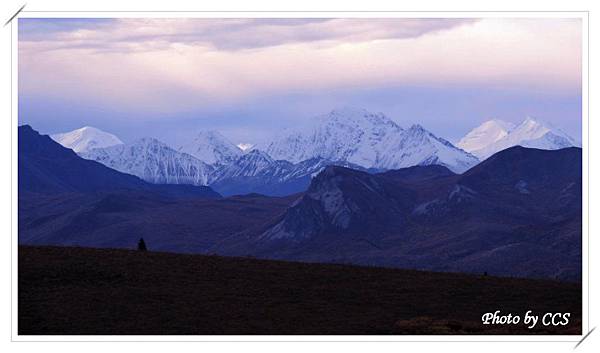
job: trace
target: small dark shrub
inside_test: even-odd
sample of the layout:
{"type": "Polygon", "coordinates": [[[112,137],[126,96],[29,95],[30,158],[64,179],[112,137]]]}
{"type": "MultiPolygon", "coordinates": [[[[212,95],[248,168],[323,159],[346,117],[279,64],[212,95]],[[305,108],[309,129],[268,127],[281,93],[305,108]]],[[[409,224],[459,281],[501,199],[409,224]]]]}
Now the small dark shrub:
{"type": "Polygon", "coordinates": [[[147,251],[147,248],[145,242],[143,238],[140,238],[139,242],[138,243],[138,250],[141,251],[147,251]]]}

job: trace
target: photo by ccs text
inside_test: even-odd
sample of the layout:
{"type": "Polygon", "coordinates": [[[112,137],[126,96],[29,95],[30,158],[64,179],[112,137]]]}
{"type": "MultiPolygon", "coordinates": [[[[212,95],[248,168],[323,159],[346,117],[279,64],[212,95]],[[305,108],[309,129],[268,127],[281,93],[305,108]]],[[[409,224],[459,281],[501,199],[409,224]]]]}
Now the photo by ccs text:
{"type": "Polygon", "coordinates": [[[554,313],[550,312],[539,315],[535,314],[530,310],[525,313],[525,314],[522,320],[520,315],[514,315],[510,313],[506,314],[502,314],[500,310],[493,312],[489,312],[482,315],[482,324],[487,325],[513,325],[524,324],[530,329],[534,328],[539,323],[544,326],[565,326],[569,324],[570,313],[554,313]]]}

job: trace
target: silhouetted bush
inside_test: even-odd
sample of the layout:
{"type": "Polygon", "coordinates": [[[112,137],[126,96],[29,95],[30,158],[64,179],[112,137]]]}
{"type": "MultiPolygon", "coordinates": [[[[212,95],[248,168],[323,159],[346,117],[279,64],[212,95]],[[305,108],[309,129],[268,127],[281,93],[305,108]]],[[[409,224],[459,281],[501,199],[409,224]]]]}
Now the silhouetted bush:
{"type": "Polygon", "coordinates": [[[138,250],[141,251],[147,251],[147,248],[145,242],[143,238],[140,238],[139,242],[138,243],[138,250]]]}

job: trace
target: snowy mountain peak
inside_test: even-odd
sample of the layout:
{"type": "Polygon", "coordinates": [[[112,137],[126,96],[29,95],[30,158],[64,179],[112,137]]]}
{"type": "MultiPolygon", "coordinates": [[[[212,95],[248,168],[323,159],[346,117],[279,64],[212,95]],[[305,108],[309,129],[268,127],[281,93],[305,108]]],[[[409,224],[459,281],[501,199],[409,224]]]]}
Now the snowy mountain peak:
{"type": "Polygon", "coordinates": [[[390,126],[398,129],[402,129],[398,125],[382,113],[372,113],[365,109],[347,106],[333,109],[330,113],[316,117],[317,122],[326,125],[339,125],[353,127],[386,126],[390,126]]]}
{"type": "Polygon", "coordinates": [[[498,132],[498,136],[496,136],[496,139],[499,139],[508,133],[515,128],[515,124],[505,121],[498,119],[492,119],[483,123],[479,126],[480,131],[485,131],[491,133],[498,132]]]}
{"type": "Polygon", "coordinates": [[[458,146],[482,159],[486,159],[493,154],[500,151],[513,146],[520,145],[526,147],[545,149],[558,149],[577,145],[574,139],[573,139],[561,130],[552,126],[552,125],[537,118],[528,116],[517,126],[497,120],[488,121],[469,132],[458,144],[458,146]]]}
{"type": "Polygon", "coordinates": [[[509,143],[526,147],[545,149],[557,149],[574,146],[578,145],[576,141],[562,130],[553,126],[553,125],[536,118],[528,117],[513,130],[507,139],[509,143]]]}
{"type": "Polygon", "coordinates": [[[443,139],[438,137],[418,124],[416,124],[403,132],[399,138],[391,144],[382,156],[375,167],[386,169],[397,169],[420,165],[441,165],[446,167],[456,173],[461,173],[478,163],[478,159],[474,156],[456,147],[449,142],[443,139]]]}
{"type": "Polygon", "coordinates": [[[328,160],[341,161],[348,161],[359,165],[374,164],[378,153],[375,146],[385,143],[394,135],[399,134],[402,130],[397,124],[383,114],[375,114],[362,109],[344,107],[336,109],[324,115],[318,116],[310,120],[310,125],[304,129],[286,132],[266,147],[266,152],[275,159],[283,159],[295,163],[315,157],[320,157],[328,160]]]}
{"type": "Polygon", "coordinates": [[[94,149],[80,153],[81,157],[99,162],[109,167],[125,173],[135,175],[151,183],[164,184],[180,184],[207,185],[209,176],[212,171],[212,167],[188,154],[178,152],[159,140],[149,137],[144,137],[130,144],[124,144],[94,149]]]}
{"type": "Polygon", "coordinates": [[[278,160],[287,160],[295,163],[317,157],[332,161],[341,161],[367,168],[393,169],[422,164],[439,164],[447,166],[454,171],[461,172],[477,163],[477,158],[455,147],[445,140],[436,137],[421,126],[415,125],[406,131],[382,113],[375,114],[363,109],[345,107],[334,110],[311,121],[312,125],[303,130],[288,132],[267,146],[266,150],[269,155],[278,160]]]}
{"type": "Polygon", "coordinates": [[[555,127],[551,124],[542,120],[528,116],[525,120],[511,131],[512,134],[518,134],[522,136],[527,139],[534,139],[539,138],[549,132],[571,139],[568,135],[561,130],[555,127]]]}
{"type": "Polygon", "coordinates": [[[475,152],[485,147],[491,143],[495,142],[505,137],[515,126],[511,123],[496,119],[492,119],[485,122],[471,131],[458,142],[457,146],[468,152],[475,152]]]}
{"type": "Polygon", "coordinates": [[[208,164],[218,164],[223,165],[231,162],[241,155],[242,155],[242,150],[236,146],[226,138],[219,132],[214,130],[204,130],[206,131],[201,131],[189,142],[178,148],[179,152],[187,153],[208,164]]]}
{"type": "Polygon", "coordinates": [[[90,126],[84,126],[84,127],[68,132],[50,135],[51,138],[63,146],[71,149],[77,153],[89,151],[94,148],[100,148],[123,144],[123,143],[119,138],[114,135],[90,126]]]}

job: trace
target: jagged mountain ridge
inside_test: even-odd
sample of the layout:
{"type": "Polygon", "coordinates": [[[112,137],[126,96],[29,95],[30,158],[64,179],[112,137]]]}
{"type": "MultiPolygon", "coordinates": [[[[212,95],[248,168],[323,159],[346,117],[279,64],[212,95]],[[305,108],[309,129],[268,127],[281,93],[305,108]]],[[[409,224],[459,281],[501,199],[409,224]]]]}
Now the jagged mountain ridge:
{"type": "Polygon", "coordinates": [[[457,172],[462,172],[478,162],[477,158],[454,146],[447,141],[437,137],[420,126],[415,125],[406,130],[381,113],[374,114],[363,109],[349,108],[342,108],[312,119],[310,126],[300,130],[288,131],[265,147],[266,152],[274,158],[297,162],[307,159],[319,157],[329,160],[345,161],[367,168],[394,169],[415,165],[442,164],[457,172]]]}
{"type": "Polygon", "coordinates": [[[210,175],[215,168],[211,165],[207,164],[185,153],[178,152],[156,139],[146,137],[129,144],[124,144],[103,148],[98,148],[78,154],[84,158],[96,161],[116,170],[137,176],[146,181],[156,184],[175,184],[208,185],[210,175]]]}
{"type": "Polygon", "coordinates": [[[563,131],[545,122],[531,117],[526,117],[518,126],[513,124],[499,120],[491,120],[484,123],[471,131],[459,141],[458,146],[482,159],[485,159],[497,152],[515,146],[519,146],[551,150],[569,147],[577,147],[578,143],[571,137],[563,131]]]}
{"type": "MultiPolygon", "coordinates": [[[[363,109],[343,108],[315,118],[307,128],[285,134],[277,140],[262,146],[263,150],[255,149],[243,151],[217,131],[203,131],[197,134],[193,141],[181,147],[176,151],[167,146],[154,147],[151,154],[149,148],[132,148],[133,144],[113,146],[91,152],[81,152],[82,156],[99,161],[112,168],[138,176],[151,183],[174,183],[200,185],[213,185],[226,195],[257,192],[272,195],[281,195],[303,191],[308,187],[311,178],[328,165],[346,165],[355,169],[390,170],[419,165],[442,165],[457,173],[462,173],[478,163],[478,159],[416,124],[405,130],[382,113],[373,114],[363,109]]],[[[517,145],[546,149],[554,149],[572,145],[572,141],[562,133],[558,135],[534,119],[527,119],[517,127],[500,120],[489,121],[475,129],[461,140],[459,145],[476,152],[483,158],[491,151],[517,145]]]]}
{"type": "Polygon", "coordinates": [[[153,143],[152,153],[139,142],[120,147],[116,146],[80,153],[86,158],[96,160],[116,170],[133,174],[153,183],[180,183],[198,185],[216,185],[225,193],[265,192],[281,196],[284,192],[295,192],[304,191],[313,176],[322,170],[324,166],[333,164],[350,166],[356,169],[370,169],[374,170],[395,169],[415,165],[441,164],[454,170],[463,171],[476,163],[477,159],[417,125],[405,130],[381,113],[375,114],[360,109],[344,108],[316,118],[316,135],[301,135],[299,140],[286,146],[287,151],[297,149],[300,154],[279,158],[280,151],[273,149],[274,142],[268,146],[263,158],[249,160],[246,156],[252,152],[244,152],[216,131],[201,131],[190,143],[182,145],[175,153],[167,146],[158,146],[158,142],[153,143]],[[200,161],[185,157],[185,153],[200,161]],[[289,184],[277,187],[277,183],[289,184]],[[226,180],[234,184],[229,187],[226,180]]]}
{"type": "Polygon", "coordinates": [[[330,161],[320,158],[313,158],[295,164],[284,160],[275,160],[266,153],[258,150],[252,150],[228,165],[215,169],[210,178],[210,186],[224,195],[251,193],[257,193],[274,196],[282,196],[305,191],[313,177],[329,165],[341,165],[360,170],[366,169],[346,162],[330,161]]]}
{"type": "Polygon", "coordinates": [[[83,158],[96,161],[116,170],[137,176],[146,181],[156,184],[176,184],[209,185],[224,195],[255,193],[261,193],[266,195],[281,196],[304,191],[308,187],[311,178],[317,174],[328,165],[341,165],[351,167],[361,171],[366,169],[346,162],[327,161],[321,158],[314,158],[294,164],[287,161],[273,159],[264,152],[257,150],[253,150],[240,156],[226,165],[209,165],[187,154],[178,152],[169,147],[165,144],[153,138],[143,138],[133,143],[95,149],[79,154],[83,158]]]}

